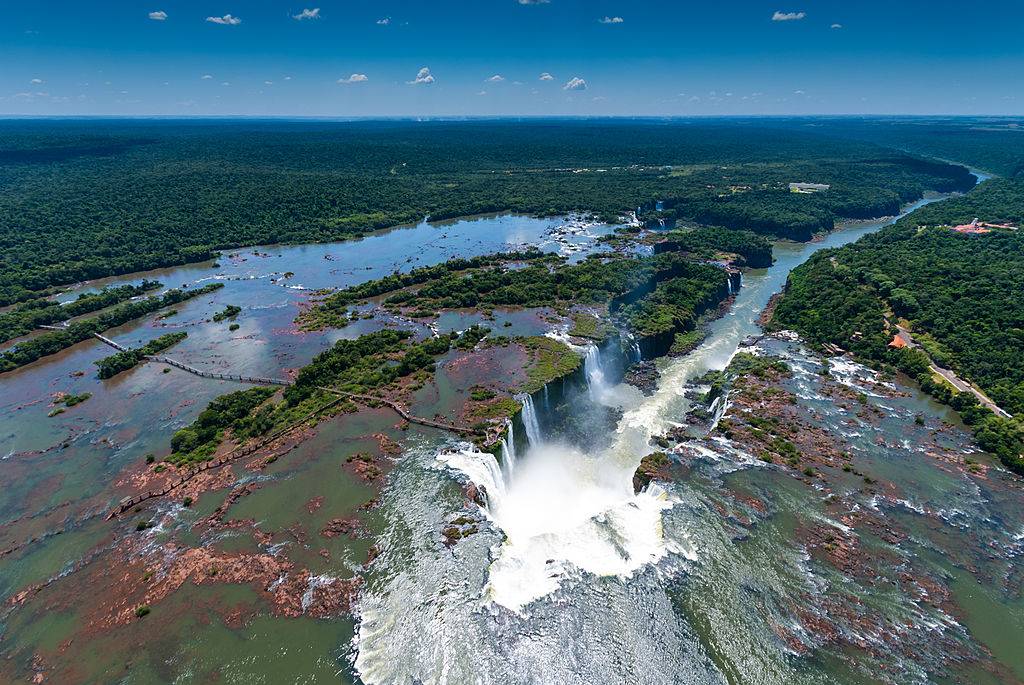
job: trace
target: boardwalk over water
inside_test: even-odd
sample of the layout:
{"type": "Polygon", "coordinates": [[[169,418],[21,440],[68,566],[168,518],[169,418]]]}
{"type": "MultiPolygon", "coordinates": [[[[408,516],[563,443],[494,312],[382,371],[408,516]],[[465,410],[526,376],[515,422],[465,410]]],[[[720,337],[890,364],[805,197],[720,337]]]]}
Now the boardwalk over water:
{"type": "MultiPolygon", "coordinates": [[[[114,518],[146,501],[164,496],[193,479],[201,473],[227,465],[243,457],[251,455],[304,424],[315,416],[346,400],[373,407],[384,405],[390,408],[405,420],[417,424],[466,435],[474,434],[474,429],[437,420],[415,416],[395,401],[377,396],[354,393],[318,385],[317,390],[336,395],[335,399],[266,437],[254,443],[239,446],[222,456],[190,467],[176,479],[159,490],[147,492],[123,499],[108,515],[108,520],[114,518]]],[[[294,382],[286,379],[228,374],[200,370],[175,359],[161,355],[147,355],[145,360],[164,363],[199,377],[263,385],[292,386],[294,382]]],[[[104,336],[94,332],[94,337],[120,351],[129,351],[127,348],[104,336]]]]}

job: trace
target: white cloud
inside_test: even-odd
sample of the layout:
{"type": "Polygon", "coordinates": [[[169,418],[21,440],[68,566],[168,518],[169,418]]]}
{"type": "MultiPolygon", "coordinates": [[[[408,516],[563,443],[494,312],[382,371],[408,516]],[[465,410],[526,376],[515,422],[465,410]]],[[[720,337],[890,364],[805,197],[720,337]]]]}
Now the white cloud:
{"type": "Polygon", "coordinates": [[[800,89],[794,91],[795,96],[796,95],[804,95],[806,91],[802,90],[798,90],[800,89]]]}
{"type": "Polygon", "coordinates": [[[423,67],[418,72],[414,80],[406,82],[411,85],[422,84],[431,84],[435,82],[435,78],[431,73],[429,67],[423,67]]]}
{"type": "Polygon", "coordinates": [[[269,85],[273,85],[273,81],[269,80],[265,80],[264,83],[264,85],[271,86],[269,85]]]}
{"type": "Polygon", "coordinates": [[[573,77],[562,86],[563,90],[577,90],[581,91],[587,89],[587,82],[583,79],[579,77],[573,77]]]}
{"type": "Polygon", "coordinates": [[[153,11],[148,13],[148,18],[152,20],[158,21],[162,21],[166,20],[168,16],[165,11],[159,10],[161,11],[153,11]]]}
{"type": "Polygon", "coordinates": [[[518,4],[523,5],[532,5],[549,4],[551,0],[518,0],[518,4]]]}
{"type": "Polygon", "coordinates": [[[623,18],[619,16],[609,17],[611,16],[605,16],[597,21],[602,24],[619,24],[624,22],[623,18]]]}
{"type": "Polygon", "coordinates": [[[547,72],[543,72],[539,77],[539,80],[544,81],[549,81],[554,80],[554,78],[551,74],[547,72]]]}
{"type": "Polygon", "coordinates": [[[36,85],[42,84],[44,81],[41,79],[37,78],[33,78],[30,82],[31,84],[36,85]]]}
{"type": "Polygon", "coordinates": [[[310,19],[320,19],[320,8],[313,8],[311,9],[307,8],[302,10],[299,14],[293,15],[293,19],[300,21],[310,19]]]}
{"type": "Polygon", "coordinates": [[[337,84],[351,84],[364,82],[368,81],[368,77],[364,74],[358,73],[352,73],[348,78],[344,78],[338,79],[337,84]]]}
{"type": "Polygon", "coordinates": [[[223,25],[237,25],[241,23],[241,19],[230,14],[226,14],[220,17],[216,16],[208,16],[205,21],[208,22],[223,25]]]}
{"type": "Polygon", "coordinates": [[[230,82],[229,82],[226,81],[221,83],[221,86],[229,86],[231,85],[230,82]]]}
{"type": "Polygon", "coordinates": [[[209,80],[213,79],[213,76],[210,74],[203,74],[205,75],[201,76],[201,80],[209,80]]]}
{"type": "Polygon", "coordinates": [[[292,77],[290,76],[285,76],[283,79],[283,80],[288,81],[292,80],[292,77]]]}
{"type": "Polygon", "coordinates": [[[499,74],[496,74],[484,80],[487,82],[495,83],[505,81],[505,78],[499,74]]]}
{"type": "Polygon", "coordinates": [[[487,91],[486,90],[482,90],[477,93],[478,96],[485,96],[487,95],[487,91]]]}
{"type": "Polygon", "coordinates": [[[838,23],[834,23],[829,27],[832,29],[842,29],[843,25],[838,23]]]}
{"type": "Polygon", "coordinates": [[[772,17],[772,21],[787,21],[800,20],[805,18],[806,14],[804,11],[790,12],[775,11],[772,17]]]}
{"type": "Polygon", "coordinates": [[[384,17],[382,18],[377,20],[375,24],[384,26],[389,25],[391,21],[391,17],[384,17]]]}

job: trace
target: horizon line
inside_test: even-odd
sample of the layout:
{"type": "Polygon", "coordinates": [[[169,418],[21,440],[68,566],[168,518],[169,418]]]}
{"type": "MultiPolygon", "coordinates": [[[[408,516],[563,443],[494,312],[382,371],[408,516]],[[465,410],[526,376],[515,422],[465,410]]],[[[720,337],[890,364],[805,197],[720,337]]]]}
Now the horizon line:
{"type": "Polygon", "coordinates": [[[97,119],[162,120],[253,120],[363,122],[376,121],[442,121],[523,119],[546,120],[670,120],[693,119],[786,119],[813,118],[817,119],[838,118],[903,118],[910,119],[933,118],[1024,118],[1024,114],[986,113],[814,113],[789,114],[767,113],[729,114],[623,114],[591,115],[581,114],[471,114],[425,115],[406,114],[394,115],[295,115],[273,114],[56,114],[20,114],[0,113],[0,121],[35,120],[93,120],[97,119]]]}

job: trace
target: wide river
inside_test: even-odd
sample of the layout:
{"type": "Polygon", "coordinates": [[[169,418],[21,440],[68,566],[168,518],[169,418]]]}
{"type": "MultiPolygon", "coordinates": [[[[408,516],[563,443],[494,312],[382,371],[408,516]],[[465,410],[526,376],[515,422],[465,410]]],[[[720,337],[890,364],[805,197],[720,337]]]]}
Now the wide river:
{"type": "MultiPolygon", "coordinates": [[[[811,659],[798,659],[772,636],[748,629],[771,616],[785,621],[785,603],[812,608],[825,591],[846,581],[812,566],[788,528],[794,517],[819,516],[822,498],[726,449],[708,458],[695,478],[633,494],[632,476],[650,438],[676,423],[690,407],[683,393],[698,376],[726,366],[743,338],[758,333],[757,316],[794,268],[819,250],[847,244],[890,223],[891,219],[847,224],[817,243],[776,243],[773,267],[744,273],[743,286],[728,314],[712,323],[705,344],[687,356],[661,361],[659,386],[651,397],[602,378],[600,358],[588,351],[591,390],[580,413],[611,406],[623,416],[612,431],[583,447],[564,440],[543,408],[513,468],[444,438],[413,437],[398,460],[378,509],[380,556],[373,566],[355,623],[269,618],[240,631],[205,628],[168,649],[176,682],[190,682],[197,666],[219,661],[224,682],[509,683],[872,682],[870,656],[849,660],[825,651],[811,659]],[[724,480],[770,489],[777,514],[738,545],[713,503],[724,480]],[[487,526],[450,549],[437,544],[437,533],[464,504],[460,483],[470,478],[488,490],[487,526]]],[[[100,519],[112,500],[107,485],[140,454],[165,451],[173,431],[193,420],[208,400],[236,386],[145,365],[109,382],[75,374],[109,351],[91,341],[0,378],[0,523],[37,518],[40,531],[62,530],[24,554],[0,562],[0,597],[69,571],[110,532],[100,519]],[[49,418],[46,395],[56,392],[92,392],[94,398],[63,415],[49,418]]],[[[271,376],[302,366],[333,340],[357,336],[380,325],[369,320],[327,333],[296,334],[291,322],[315,289],[344,286],[447,259],[533,245],[578,258],[597,248],[594,239],[611,227],[504,215],[387,231],[348,243],[232,250],[215,266],[200,264],[90,283],[80,290],[156,277],[169,287],[220,280],[227,286],[210,297],[187,303],[163,326],[135,322],[112,332],[110,337],[131,346],[176,328],[189,332],[173,355],[198,368],[271,376]],[[229,335],[205,321],[228,303],[242,306],[241,328],[229,335]]],[[[868,437],[856,443],[863,459],[879,462],[916,497],[886,514],[913,520],[915,508],[949,510],[952,531],[1002,549],[1020,549],[1024,518],[1017,502],[1001,502],[971,481],[930,466],[910,445],[894,450],[913,414],[948,417],[946,410],[917,393],[888,403],[884,447],[868,437]]],[[[932,561],[952,582],[972,635],[1024,680],[1024,663],[1014,646],[1024,634],[1020,597],[1009,598],[945,561],[939,552],[932,561]]],[[[911,632],[957,631],[957,621],[899,595],[881,597],[848,582],[842,590],[858,601],[883,604],[911,632]]],[[[828,427],[845,431],[841,413],[815,391],[814,356],[794,344],[773,348],[797,369],[793,382],[828,427]]],[[[924,649],[917,660],[896,655],[898,682],[925,682],[932,655],[924,649]]],[[[512,333],[542,334],[534,318],[496,311],[512,333]]],[[[64,624],[40,622],[36,629],[7,627],[6,640],[24,639],[64,624]]],[[[268,499],[248,513],[274,521],[277,500],[268,499]]],[[[994,575],[1002,574],[1000,557],[976,562],[994,575]]],[[[835,362],[855,380],[867,371],[835,362]]],[[[161,682],[141,675],[124,682],[161,682]]],[[[459,328],[467,322],[455,316],[447,324],[459,328]]]]}

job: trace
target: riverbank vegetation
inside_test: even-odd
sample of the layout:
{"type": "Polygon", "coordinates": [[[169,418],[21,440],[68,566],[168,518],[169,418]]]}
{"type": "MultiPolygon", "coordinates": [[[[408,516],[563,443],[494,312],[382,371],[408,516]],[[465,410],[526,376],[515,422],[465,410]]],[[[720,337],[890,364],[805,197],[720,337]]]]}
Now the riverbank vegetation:
{"type": "Polygon", "coordinates": [[[0,246],[0,305],[31,298],[56,285],[209,259],[220,249],[247,245],[340,240],[375,229],[404,223],[501,211],[549,215],[583,210],[609,220],[638,208],[649,213],[660,199],[673,217],[799,239],[832,227],[836,217],[862,217],[893,213],[898,205],[927,191],[967,188],[966,171],[956,166],[925,161],[867,143],[838,139],[824,127],[815,131],[786,130],[777,123],[747,122],[741,126],[725,120],[675,123],[598,121],[522,122],[99,122],[10,121],[0,126],[0,246]],[[804,195],[788,192],[787,183],[798,181],[830,184],[828,192],[804,195]]]}
{"type": "Polygon", "coordinates": [[[847,117],[835,118],[823,123],[821,119],[807,117],[776,120],[778,126],[794,130],[820,130],[824,124],[829,134],[854,140],[866,141],[938,159],[954,160],[1007,178],[1024,176],[1024,137],[1021,132],[1018,118],[948,116],[914,117],[847,117]]]}
{"type": "Polygon", "coordinates": [[[164,307],[180,303],[195,297],[204,295],[223,287],[223,283],[214,283],[195,289],[184,290],[172,289],[161,295],[121,304],[97,316],[74,322],[62,330],[48,332],[20,343],[11,349],[0,354],[0,373],[15,369],[72,346],[89,338],[95,334],[126,323],[156,311],[164,307]]]}
{"type": "Polygon", "coordinates": [[[159,337],[149,342],[142,347],[118,352],[95,362],[97,369],[97,377],[101,379],[108,379],[139,364],[145,357],[158,354],[187,338],[187,332],[174,332],[159,337]]]}
{"type": "Polygon", "coordinates": [[[546,336],[535,336],[517,339],[530,353],[530,360],[526,365],[527,381],[516,390],[522,393],[531,394],[540,390],[551,381],[569,375],[578,369],[583,361],[582,357],[564,343],[546,336]]]}
{"type": "Polygon", "coordinates": [[[903,320],[935,362],[976,383],[998,406],[1019,417],[1024,413],[1024,298],[1017,296],[1024,291],[1024,232],[1003,229],[975,235],[957,233],[948,227],[980,217],[993,223],[1024,221],[1024,179],[992,180],[971,193],[922,208],[892,226],[838,250],[821,251],[791,273],[785,295],[774,312],[773,325],[793,328],[815,343],[837,345],[873,362],[892,364],[919,380],[925,389],[961,409],[985,449],[996,453],[1007,465],[1024,473],[1024,428],[1019,419],[1004,420],[973,404],[970,393],[955,394],[944,384],[933,381],[924,351],[889,347],[897,319],[903,320]]]}
{"type": "Polygon", "coordinates": [[[143,280],[138,286],[128,285],[106,288],[98,292],[82,294],[76,299],[64,304],[49,299],[35,299],[20,305],[0,314],[0,343],[29,333],[41,326],[56,324],[84,314],[95,312],[142,295],[161,286],[157,281],[143,280]]]}

